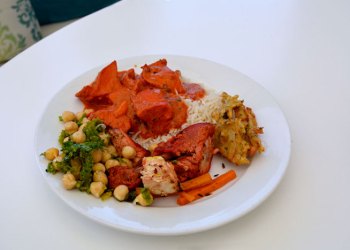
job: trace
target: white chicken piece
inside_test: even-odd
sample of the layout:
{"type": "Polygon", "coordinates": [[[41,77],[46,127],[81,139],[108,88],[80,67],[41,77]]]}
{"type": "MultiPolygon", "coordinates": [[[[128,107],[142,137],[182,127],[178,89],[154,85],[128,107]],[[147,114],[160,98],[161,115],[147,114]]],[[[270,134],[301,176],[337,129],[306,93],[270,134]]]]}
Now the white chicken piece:
{"type": "Polygon", "coordinates": [[[165,196],[176,193],[179,189],[178,184],[178,179],[172,163],[165,161],[164,157],[158,156],[152,157],[144,157],[142,162],[143,168],[141,172],[141,177],[144,187],[149,189],[151,193],[156,195],[165,196]]]}

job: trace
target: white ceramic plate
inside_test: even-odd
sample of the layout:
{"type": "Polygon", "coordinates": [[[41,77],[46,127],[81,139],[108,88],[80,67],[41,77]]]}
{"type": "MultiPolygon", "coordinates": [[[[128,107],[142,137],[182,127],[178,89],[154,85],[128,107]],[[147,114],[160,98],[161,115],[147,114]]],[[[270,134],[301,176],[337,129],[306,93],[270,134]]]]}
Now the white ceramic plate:
{"type": "Polygon", "coordinates": [[[48,184],[59,197],[70,206],[87,217],[103,224],[119,229],[131,232],[156,235],[174,235],[185,234],[202,231],[223,225],[240,217],[255,208],[269,196],[279,183],[287,167],[290,154],[290,134],[286,120],[281,110],[270,94],[263,88],[252,80],[231,68],[209,61],[197,58],[178,56],[157,56],[143,56],[118,60],[118,66],[120,70],[151,63],[161,58],[166,58],[170,68],[180,70],[183,76],[196,82],[201,83],[220,92],[225,91],[231,94],[239,94],[247,106],[252,107],[256,115],[259,125],[264,127],[264,133],[261,137],[267,152],[257,156],[249,167],[236,167],[219,157],[215,156],[212,163],[211,174],[219,174],[233,168],[237,171],[237,179],[216,192],[212,195],[182,207],[176,205],[176,197],[172,197],[157,199],[153,207],[143,207],[124,202],[118,202],[112,198],[103,202],[90,195],[77,191],[67,191],[62,187],[59,174],[53,175],[46,173],[47,161],[38,155],[50,147],[58,146],[57,139],[63,125],[58,120],[58,116],[65,110],[82,111],[82,103],[73,95],[80,89],[94,80],[101,67],[96,68],[83,74],[69,83],[55,95],[53,99],[49,102],[38,124],[35,144],[40,170],[48,184]],[[222,162],[225,163],[226,168],[222,169],[222,162]]]}

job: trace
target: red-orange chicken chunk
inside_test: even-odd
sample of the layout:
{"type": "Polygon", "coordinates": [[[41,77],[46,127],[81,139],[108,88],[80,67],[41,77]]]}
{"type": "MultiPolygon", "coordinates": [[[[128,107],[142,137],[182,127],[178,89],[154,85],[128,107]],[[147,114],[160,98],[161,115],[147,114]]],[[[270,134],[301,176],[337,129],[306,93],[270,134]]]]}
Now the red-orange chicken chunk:
{"type": "Polygon", "coordinates": [[[173,111],[168,101],[164,98],[164,94],[160,90],[154,89],[148,89],[138,93],[135,97],[133,101],[137,116],[142,120],[148,123],[156,123],[162,121],[166,121],[170,120],[173,116],[173,111]]]}
{"type": "Polygon", "coordinates": [[[109,98],[109,94],[121,88],[122,86],[117,75],[117,64],[115,60],[113,62],[101,70],[95,80],[91,84],[86,86],[77,93],[76,92],[76,96],[84,103],[84,105],[88,108],[98,109],[102,107],[108,106],[112,104],[112,102],[109,98]]]}
{"type": "Polygon", "coordinates": [[[213,137],[215,130],[215,125],[208,123],[197,123],[186,128],[166,142],[160,143],[153,152],[153,155],[159,155],[168,160],[173,160],[175,171],[180,181],[181,182],[196,177],[209,171],[214,150],[213,141],[213,137]]]}
{"type": "Polygon", "coordinates": [[[179,71],[174,71],[167,67],[167,63],[166,59],[161,59],[149,65],[145,64],[142,68],[143,70],[141,74],[144,80],[153,86],[157,88],[165,90],[174,93],[184,93],[185,91],[183,84],[182,84],[179,71]]]}

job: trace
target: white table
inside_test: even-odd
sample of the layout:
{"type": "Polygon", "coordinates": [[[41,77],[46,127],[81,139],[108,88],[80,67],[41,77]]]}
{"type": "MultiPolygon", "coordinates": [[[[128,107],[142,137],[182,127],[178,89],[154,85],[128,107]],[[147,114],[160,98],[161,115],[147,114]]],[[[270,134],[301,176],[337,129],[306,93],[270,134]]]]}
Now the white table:
{"type": "Polygon", "coordinates": [[[164,1],[160,0],[148,1],[126,0],[81,19],[42,40],[0,68],[1,134],[1,164],[0,249],[237,249],[350,249],[350,220],[350,162],[348,157],[350,133],[349,109],[350,105],[350,3],[346,1],[205,1],[164,1]],[[213,230],[184,236],[160,237],[137,235],[116,230],[96,223],[75,212],[52,193],[37,167],[33,153],[33,136],[36,124],[43,107],[64,84],[89,69],[113,60],[143,54],[174,54],[201,57],[227,65],[255,79],[273,95],[285,113],[289,123],[292,136],[292,153],[289,166],[284,178],[276,190],[262,205],[238,220],[213,230]],[[37,85],[35,93],[30,91],[37,85]]]}

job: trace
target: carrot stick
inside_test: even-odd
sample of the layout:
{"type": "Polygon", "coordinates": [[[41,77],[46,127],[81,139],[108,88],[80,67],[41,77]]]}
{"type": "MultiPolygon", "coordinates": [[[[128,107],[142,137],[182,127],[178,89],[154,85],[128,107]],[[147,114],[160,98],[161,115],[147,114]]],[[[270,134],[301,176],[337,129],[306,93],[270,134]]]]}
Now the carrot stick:
{"type": "Polygon", "coordinates": [[[205,174],[199,176],[184,182],[180,183],[180,186],[183,191],[185,191],[201,187],[206,185],[212,182],[212,178],[210,174],[209,173],[205,173],[205,174]]]}
{"type": "Polygon", "coordinates": [[[224,186],[226,184],[236,178],[236,174],[234,170],[229,170],[229,171],[216,178],[210,183],[205,186],[200,187],[189,191],[187,192],[181,192],[176,202],[180,205],[184,205],[208,195],[213,192],[224,186]]]}
{"type": "Polygon", "coordinates": [[[225,173],[219,176],[212,181],[213,182],[203,187],[193,190],[189,191],[189,194],[196,196],[198,198],[202,197],[211,193],[222,187],[230,181],[236,178],[236,174],[234,170],[230,170],[225,173]]]}
{"type": "Polygon", "coordinates": [[[185,205],[189,203],[189,200],[182,194],[185,192],[180,193],[180,194],[177,200],[177,204],[183,206],[181,205],[185,205]]]}
{"type": "Polygon", "coordinates": [[[181,192],[180,194],[181,195],[179,196],[187,201],[191,202],[195,200],[196,198],[195,196],[186,192],[181,192]]]}

